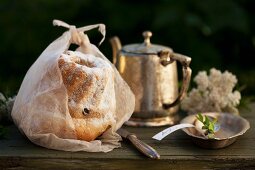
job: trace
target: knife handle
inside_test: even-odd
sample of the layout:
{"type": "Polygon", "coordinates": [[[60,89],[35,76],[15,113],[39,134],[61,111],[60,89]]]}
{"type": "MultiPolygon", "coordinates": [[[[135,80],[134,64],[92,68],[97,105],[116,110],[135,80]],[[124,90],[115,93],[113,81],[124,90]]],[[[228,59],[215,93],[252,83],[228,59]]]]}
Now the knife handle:
{"type": "Polygon", "coordinates": [[[133,134],[131,134],[127,136],[127,139],[130,140],[131,143],[141,152],[147,156],[153,159],[160,159],[160,155],[157,152],[157,151],[147,144],[137,138],[137,136],[133,134]]]}

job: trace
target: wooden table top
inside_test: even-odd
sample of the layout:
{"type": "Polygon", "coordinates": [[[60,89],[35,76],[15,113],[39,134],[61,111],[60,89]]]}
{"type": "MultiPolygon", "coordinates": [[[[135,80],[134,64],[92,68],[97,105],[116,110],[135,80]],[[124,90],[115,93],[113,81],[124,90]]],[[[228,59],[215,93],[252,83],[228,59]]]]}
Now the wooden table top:
{"type": "Polygon", "coordinates": [[[10,126],[9,136],[5,139],[0,140],[0,169],[55,169],[112,169],[148,169],[146,170],[155,169],[228,169],[255,169],[255,104],[251,104],[251,111],[246,110],[240,111],[241,115],[248,120],[249,120],[251,127],[243,136],[239,137],[235,143],[225,148],[216,150],[204,149],[195,145],[185,133],[181,131],[177,131],[167,137],[161,141],[157,141],[151,138],[155,134],[167,127],[148,128],[134,127],[125,127],[128,131],[136,133],[139,138],[156,149],[161,156],[160,160],[153,160],[144,156],[139,152],[127,141],[122,142],[122,147],[114,150],[108,153],[67,152],[61,151],[51,150],[35,145],[22,135],[14,125],[10,126]]]}

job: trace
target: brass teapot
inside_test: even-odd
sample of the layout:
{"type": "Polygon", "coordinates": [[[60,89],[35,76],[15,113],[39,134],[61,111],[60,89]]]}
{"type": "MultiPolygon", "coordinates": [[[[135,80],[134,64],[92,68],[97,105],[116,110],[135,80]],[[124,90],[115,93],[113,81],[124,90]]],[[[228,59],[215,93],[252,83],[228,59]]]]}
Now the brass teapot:
{"type": "Polygon", "coordinates": [[[174,53],[171,48],[164,46],[153,44],[150,41],[152,34],[149,30],[143,33],[144,39],[144,43],[125,45],[123,48],[118,37],[114,37],[110,39],[113,51],[113,62],[123,78],[128,84],[135,95],[135,110],[130,119],[124,124],[132,126],[154,126],[171,125],[175,124],[179,121],[179,117],[177,113],[179,103],[185,96],[188,88],[191,76],[191,70],[189,66],[191,58],[180,54],[174,53]],[[176,61],[178,61],[182,64],[183,78],[182,87],[179,94],[178,85],[177,65],[176,61]]]}

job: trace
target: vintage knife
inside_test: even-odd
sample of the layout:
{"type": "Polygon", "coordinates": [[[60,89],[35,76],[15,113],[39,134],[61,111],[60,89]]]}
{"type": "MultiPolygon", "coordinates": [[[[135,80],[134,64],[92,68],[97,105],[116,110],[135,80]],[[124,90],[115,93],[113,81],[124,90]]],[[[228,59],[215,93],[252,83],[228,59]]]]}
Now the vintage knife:
{"type": "Polygon", "coordinates": [[[136,135],[133,133],[131,133],[126,130],[122,128],[120,128],[117,132],[120,136],[127,139],[141,152],[147,156],[153,159],[160,159],[160,155],[157,152],[157,151],[147,144],[138,139],[136,135]]]}

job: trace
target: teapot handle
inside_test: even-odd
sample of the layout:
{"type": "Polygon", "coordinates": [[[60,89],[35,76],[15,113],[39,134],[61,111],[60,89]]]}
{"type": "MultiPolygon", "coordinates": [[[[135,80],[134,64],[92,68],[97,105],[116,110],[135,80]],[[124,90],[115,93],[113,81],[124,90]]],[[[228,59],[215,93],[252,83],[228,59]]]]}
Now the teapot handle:
{"type": "Polygon", "coordinates": [[[174,102],[169,104],[170,103],[163,104],[163,106],[166,110],[167,109],[176,105],[181,101],[183,100],[183,99],[186,95],[189,85],[191,77],[192,70],[191,69],[189,66],[191,61],[191,58],[183,55],[181,54],[175,53],[171,53],[171,55],[168,51],[168,57],[161,57],[161,55],[161,54],[165,56],[166,52],[164,51],[159,53],[162,53],[158,55],[160,56],[160,58],[164,58],[164,60],[168,60],[160,62],[164,65],[166,65],[173,62],[173,61],[177,61],[181,63],[182,67],[183,77],[183,81],[180,93],[178,97],[176,98],[174,102]],[[164,63],[166,64],[163,64],[164,63]]]}
{"type": "Polygon", "coordinates": [[[122,46],[120,40],[117,36],[115,36],[111,38],[110,41],[112,48],[113,60],[113,64],[116,66],[117,61],[118,51],[121,50],[122,46]]]}

